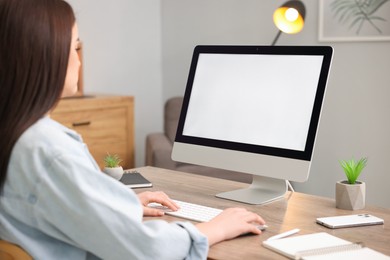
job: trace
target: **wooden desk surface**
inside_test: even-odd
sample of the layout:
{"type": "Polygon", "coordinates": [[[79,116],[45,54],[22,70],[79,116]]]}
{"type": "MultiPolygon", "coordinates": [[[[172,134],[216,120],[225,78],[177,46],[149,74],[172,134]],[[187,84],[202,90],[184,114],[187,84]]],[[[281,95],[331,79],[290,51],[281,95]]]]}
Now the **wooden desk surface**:
{"type": "MultiPolygon", "coordinates": [[[[350,211],[337,209],[334,200],[327,198],[299,193],[287,193],[285,198],[265,205],[252,205],[216,198],[215,194],[248,186],[248,184],[174,171],[150,167],[136,168],[143,175],[153,183],[153,188],[134,190],[138,192],[149,190],[161,190],[168,194],[171,198],[189,202],[223,209],[229,207],[243,207],[259,214],[265,219],[269,228],[260,235],[250,235],[219,243],[211,247],[209,253],[209,259],[283,259],[284,257],[262,246],[261,242],[271,236],[296,228],[300,229],[300,235],[318,232],[326,232],[352,242],[362,242],[368,247],[390,256],[390,209],[368,206],[363,210],[350,211]],[[384,225],[380,225],[350,228],[334,229],[329,229],[314,223],[317,217],[355,214],[368,213],[384,219],[384,225]]],[[[165,216],[162,218],[168,221],[178,220],[178,218],[170,216],[165,216]]]]}

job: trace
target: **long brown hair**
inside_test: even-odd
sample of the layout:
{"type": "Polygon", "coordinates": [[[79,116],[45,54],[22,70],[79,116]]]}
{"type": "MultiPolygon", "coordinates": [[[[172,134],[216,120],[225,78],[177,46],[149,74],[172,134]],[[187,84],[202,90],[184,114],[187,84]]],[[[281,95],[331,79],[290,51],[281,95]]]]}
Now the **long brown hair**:
{"type": "Polygon", "coordinates": [[[64,85],[67,70],[72,34],[72,29],[75,23],[75,17],[71,6],[63,0],[0,0],[0,191],[2,190],[6,177],[8,165],[13,147],[22,133],[50,110],[59,101],[64,85]]]}

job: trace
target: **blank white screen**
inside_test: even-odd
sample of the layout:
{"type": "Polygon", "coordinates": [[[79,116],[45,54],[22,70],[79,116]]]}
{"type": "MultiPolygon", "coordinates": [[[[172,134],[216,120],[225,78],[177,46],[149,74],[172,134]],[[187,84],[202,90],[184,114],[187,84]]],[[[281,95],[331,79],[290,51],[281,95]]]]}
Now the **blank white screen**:
{"type": "Polygon", "coordinates": [[[219,54],[200,54],[197,65],[189,104],[183,131],[183,135],[250,144],[304,151],[317,87],[323,58],[321,55],[293,55],[219,54]]]}

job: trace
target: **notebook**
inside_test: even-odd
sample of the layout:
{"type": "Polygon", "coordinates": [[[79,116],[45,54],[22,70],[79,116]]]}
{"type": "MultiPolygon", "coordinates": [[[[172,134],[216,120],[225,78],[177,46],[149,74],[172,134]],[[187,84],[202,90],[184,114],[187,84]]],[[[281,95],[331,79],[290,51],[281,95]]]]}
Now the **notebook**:
{"type": "Polygon", "coordinates": [[[124,171],[124,173],[122,177],[119,181],[131,188],[139,188],[152,187],[152,183],[143,176],[137,171],[124,171]]]}
{"type": "Polygon", "coordinates": [[[263,241],[264,246],[291,259],[306,259],[310,260],[335,259],[340,259],[345,260],[352,259],[356,260],[361,259],[367,259],[390,260],[390,257],[368,248],[364,247],[360,244],[350,242],[324,232],[310,234],[267,241],[263,241]]]}

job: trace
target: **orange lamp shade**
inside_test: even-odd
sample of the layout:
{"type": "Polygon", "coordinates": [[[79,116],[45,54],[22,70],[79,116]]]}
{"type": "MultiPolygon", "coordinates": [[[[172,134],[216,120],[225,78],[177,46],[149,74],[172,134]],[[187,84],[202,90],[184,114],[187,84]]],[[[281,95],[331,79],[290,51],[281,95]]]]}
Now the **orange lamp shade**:
{"type": "Polygon", "coordinates": [[[305,8],[302,2],[298,1],[289,1],[274,11],[273,18],[274,22],[277,28],[281,31],[288,34],[294,34],[300,32],[304,26],[305,8]]]}

